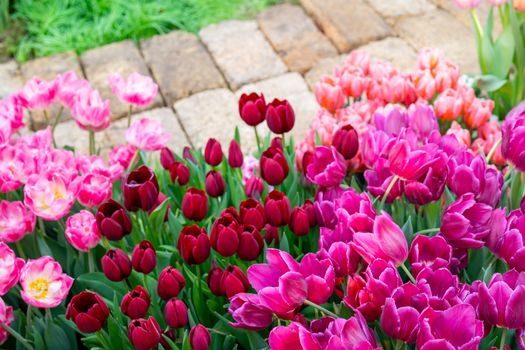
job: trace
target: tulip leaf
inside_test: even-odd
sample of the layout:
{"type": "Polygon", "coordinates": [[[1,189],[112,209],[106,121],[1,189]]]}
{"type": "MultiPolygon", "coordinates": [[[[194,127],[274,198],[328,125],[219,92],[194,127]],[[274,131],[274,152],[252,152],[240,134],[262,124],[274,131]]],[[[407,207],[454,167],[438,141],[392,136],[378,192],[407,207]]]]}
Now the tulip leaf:
{"type": "Polygon", "coordinates": [[[491,92],[495,91],[499,89],[507,83],[506,79],[499,78],[498,76],[488,74],[486,75],[481,75],[476,77],[475,83],[478,88],[483,91],[490,92],[491,92]]]}
{"type": "Polygon", "coordinates": [[[74,349],[75,347],[74,345],[70,344],[69,340],[64,330],[53,322],[49,322],[46,329],[44,333],[45,337],[46,347],[51,350],[60,349],[74,349]]]}
{"type": "Polygon", "coordinates": [[[162,334],[163,339],[167,342],[170,347],[170,349],[174,349],[178,350],[179,349],[177,345],[168,337],[166,335],[162,334]]]}
{"type": "Polygon", "coordinates": [[[76,280],[83,288],[88,289],[94,290],[100,294],[105,298],[109,300],[113,299],[113,293],[117,292],[119,296],[123,296],[127,292],[127,288],[124,284],[124,282],[113,282],[107,279],[102,272],[95,272],[91,273],[86,273],[79,276],[76,280]]]}
{"type": "Polygon", "coordinates": [[[234,136],[235,141],[239,144],[239,146],[241,145],[241,141],[239,129],[236,125],[235,129],[234,136]]]}
{"type": "Polygon", "coordinates": [[[108,331],[111,347],[114,349],[118,349],[122,347],[122,342],[126,342],[127,336],[125,332],[123,330],[120,324],[115,319],[112,315],[110,315],[107,321],[108,327],[108,331]]]}
{"type": "Polygon", "coordinates": [[[264,340],[258,333],[254,332],[247,332],[247,335],[250,346],[250,349],[254,349],[257,350],[261,349],[265,349],[267,348],[267,344],[264,340]]]}
{"type": "Polygon", "coordinates": [[[167,199],[164,201],[150,214],[149,219],[150,223],[152,224],[154,228],[159,228],[163,226],[167,207],[169,203],[169,199],[167,199]]]}
{"type": "Polygon", "coordinates": [[[502,79],[508,76],[510,68],[511,68],[514,55],[515,47],[514,40],[511,27],[507,26],[503,31],[496,41],[494,46],[495,64],[492,71],[496,76],[502,79]]]}
{"type": "Polygon", "coordinates": [[[287,252],[289,252],[289,243],[286,235],[284,231],[283,232],[280,242],[279,247],[280,250],[287,252]]]}

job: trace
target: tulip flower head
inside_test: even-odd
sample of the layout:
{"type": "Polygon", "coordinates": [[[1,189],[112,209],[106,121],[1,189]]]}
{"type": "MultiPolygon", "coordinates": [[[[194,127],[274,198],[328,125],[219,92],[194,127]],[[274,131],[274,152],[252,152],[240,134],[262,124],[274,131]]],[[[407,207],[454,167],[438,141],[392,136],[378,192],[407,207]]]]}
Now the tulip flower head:
{"type": "Polygon", "coordinates": [[[73,321],[81,332],[86,333],[93,333],[102,329],[110,313],[108,306],[105,302],[97,293],[93,292],[83,291],[73,297],[68,305],[66,312],[66,319],[73,321]]]}
{"type": "Polygon", "coordinates": [[[22,259],[16,257],[14,251],[9,248],[4,242],[0,242],[0,296],[4,295],[18,282],[20,275],[22,269],[25,263],[22,259]]]}
{"type": "Polygon", "coordinates": [[[156,96],[158,90],[158,86],[150,77],[134,72],[126,78],[124,78],[118,74],[115,74],[109,77],[109,82],[113,93],[123,102],[131,104],[138,107],[144,107],[150,105],[156,96]]]}
{"type": "Polygon", "coordinates": [[[33,212],[23,205],[25,203],[17,201],[15,202],[5,201],[0,201],[0,242],[8,242],[12,243],[20,240],[27,234],[33,232],[35,226],[36,218],[33,212]]]}
{"type": "Polygon", "coordinates": [[[96,220],[93,214],[86,210],[81,210],[79,213],[69,216],[66,222],[66,226],[65,235],[69,243],[77,250],[86,252],[97,246],[100,240],[101,236],[96,220]]]}
{"type": "Polygon", "coordinates": [[[142,118],[137,121],[133,122],[130,127],[126,131],[126,141],[137,148],[146,152],[150,152],[162,149],[166,144],[170,138],[169,134],[164,132],[160,121],[147,118],[142,118]]]}

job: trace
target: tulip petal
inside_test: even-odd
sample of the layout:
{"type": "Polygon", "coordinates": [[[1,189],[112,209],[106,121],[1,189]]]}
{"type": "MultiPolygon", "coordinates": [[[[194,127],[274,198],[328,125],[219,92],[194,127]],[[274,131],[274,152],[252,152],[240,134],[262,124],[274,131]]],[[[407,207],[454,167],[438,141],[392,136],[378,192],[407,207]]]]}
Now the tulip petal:
{"type": "Polygon", "coordinates": [[[508,301],[505,314],[505,318],[507,327],[512,329],[523,328],[525,325],[525,285],[519,285],[511,295],[508,301]]]}
{"type": "Polygon", "coordinates": [[[374,230],[380,243],[380,246],[384,253],[398,265],[402,263],[407,259],[408,253],[408,245],[404,234],[399,226],[387,214],[383,212],[383,215],[377,217],[374,226],[374,230]]]}

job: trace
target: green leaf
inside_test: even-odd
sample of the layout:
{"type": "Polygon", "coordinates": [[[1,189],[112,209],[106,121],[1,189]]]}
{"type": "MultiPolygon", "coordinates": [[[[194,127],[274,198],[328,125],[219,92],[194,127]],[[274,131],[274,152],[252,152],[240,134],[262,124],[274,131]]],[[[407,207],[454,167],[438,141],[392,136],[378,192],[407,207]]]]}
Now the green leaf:
{"type": "Polygon", "coordinates": [[[63,329],[52,322],[50,322],[47,327],[44,333],[45,335],[45,341],[48,349],[52,350],[61,349],[71,349],[74,347],[69,343],[69,339],[63,329]]]}
{"type": "Polygon", "coordinates": [[[240,133],[238,128],[236,125],[235,129],[234,136],[235,141],[239,144],[240,147],[241,144],[240,133]]]}
{"type": "Polygon", "coordinates": [[[279,247],[280,250],[287,252],[289,252],[289,243],[286,234],[283,232],[280,242],[279,247]]]}
{"type": "Polygon", "coordinates": [[[151,214],[149,218],[150,223],[152,224],[154,228],[159,228],[163,226],[164,224],[164,220],[168,204],[169,204],[169,200],[167,199],[159,205],[151,214]]]}
{"type": "Polygon", "coordinates": [[[113,282],[107,279],[102,272],[95,272],[93,273],[87,273],[79,276],[76,281],[81,284],[84,288],[96,291],[104,297],[110,301],[113,297],[115,291],[119,297],[121,297],[127,292],[127,288],[124,284],[124,282],[113,282]]]}
{"type": "Polygon", "coordinates": [[[478,88],[483,91],[490,92],[496,91],[506,84],[507,80],[498,78],[497,76],[488,74],[489,75],[483,75],[476,77],[475,83],[478,88]]]}
{"type": "Polygon", "coordinates": [[[267,348],[267,344],[264,340],[258,333],[254,332],[247,332],[247,335],[250,346],[250,349],[254,349],[258,350],[267,348]]]}
{"type": "Polygon", "coordinates": [[[494,56],[495,60],[494,65],[491,70],[496,76],[502,79],[508,77],[510,68],[511,68],[515,50],[515,45],[511,27],[507,26],[498,38],[495,43],[494,48],[494,56]]]}

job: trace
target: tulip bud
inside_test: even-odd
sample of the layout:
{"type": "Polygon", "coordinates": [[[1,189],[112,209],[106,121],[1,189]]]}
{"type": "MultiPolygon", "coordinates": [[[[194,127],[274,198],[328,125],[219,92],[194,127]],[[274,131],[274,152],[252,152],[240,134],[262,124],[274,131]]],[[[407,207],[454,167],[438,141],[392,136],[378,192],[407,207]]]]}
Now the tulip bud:
{"type": "Polygon", "coordinates": [[[309,200],[306,200],[301,208],[307,212],[308,218],[310,228],[317,226],[317,221],[316,217],[314,204],[309,200]]]}
{"type": "Polygon", "coordinates": [[[211,197],[216,198],[222,196],[225,192],[225,183],[221,173],[214,170],[210,170],[206,176],[205,181],[205,185],[206,191],[211,197]]]}
{"type": "Polygon", "coordinates": [[[105,276],[110,280],[116,282],[121,281],[129,277],[131,273],[132,264],[128,256],[120,249],[117,248],[108,250],[101,260],[102,269],[105,276]]]}
{"type": "Polygon", "coordinates": [[[309,165],[313,162],[314,158],[314,152],[312,151],[306,151],[303,155],[302,162],[301,164],[303,173],[307,174],[306,173],[307,170],[309,165]]]}
{"type": "Polygon", "coordinates": [[[279,148],[277,149],[283,150],[283,146],[282,139],[281,137],[276,137],[272,138],[270,145],[272,147],[279,148]]]}
{"type": "Polygon", "coordinates": [[[265,200],[265,213],[267,221],[272,225],[277,227],[285,225],[288,223],[290,216],[290,203],[288,198],[281,191],[273,190],[268,196],[265,200]]]}
{"type": "Polygon", "coordinates": [[[151,272],[155,268],[156,264],[156,253],[154,248],[151,242],[147,240],[143,240],[142,242],[136,245],[133,251],[132,256],[132,263],[133,267],[137,272],[141,272],[147,274],[151,272]]]}
{"type": "Polygon", "coordinates": [[[239,258],[246,261],[255,260],[261,253],[264,247],[263,239],[258,229],[251,225],[243,225],[243,226],[240,232],[240,236],[239,247],[237,253],[239,258]]]}
{"type": "Polygon", "coordinates": [[[217,265],[215,261],[212,261],[211,267],[209,272],[208,273],[207,278],[207,282],[208,286],[213,294],[217,296],[223,296],[225,292],[223,287],[221,283],[223,272],[223,270],[219,267],[217,265]]]}
{"type": "Polygon", "coordinates": [[[202,324],[198,324],[191,329],[189,336],[189,341],[192,349],[197,350],[206,350],[210,347],[211,341],[211,337],[209,332],[207,328],[205,328],[202,324]]]}
{"type": "Polygon", "coordinates": [[[195,221],[199,221],[203,219],[206,215],[208,211],[208,199],[204,191],[194,188],[190,188],[186,193],[183,198],[181,205],[183,214],[187,219],[195,221]]]}
{"type": "Polygon", "coordinates": [[[266,114],[266,120],[269,128],[273,133],[278,134],[283,134],[289,131],[293,128],[295,121],[295,115],[294,111],[292,107],[287,100],[282,100],[274,99],[271,103],[267,105],[266,114]]]}
{"type": "Polygon", "coordinates": [[[185,262],[191,265],[194,264],[201,264],[206,261],[210,254],[210,241],[205,229],[195,225],[183,227],[178,240],[178,249],[185,262]]]}
{"type": "Polygon", "coordinates": [[[250,285],[246,276],[240,268],[234,265],[229,265],[224,271],[222,275],[221,282],[222,288],[227,298],[231,298],[238,293],[246,292],[250,289],[250,285]]]}
{"type": "Polygon", "coordinates": [[[162,330],[161,330],[156,319],[150,316],[147,320],[145,319],[140,319],[134,320],[129,324],[128,329],[128,337],[133,346],[138,350],[148,350],[155,349],[158,345],[160,343],[162,330]]]}
{"type": "Polygon", "coordinates": [[[246,181],[245,186],[245,192],[246,196],[251,198],[258,199],[260,198],[262,193],[264,189],[264,184],[262,179],[258,177],[254,176],[252,177],[246,181]]]}
{"type": "Polygon", "coordinates": [[[265,216],[264,209],[260,202],[251,198],[245,200],[240,203],[240,214],[241,222],[245,225],[250,225],[254,226],[257,230],[261,230],[264,226],[266,224],[266,220],[265,216]]]}
{"type": "Polygon", "coordinates": [[[124,203],[126,208],[131,211],[136,211],[140,209],[147,211],[151,209],[155,204],[157,200],[159,192],[159,186],[154,172],[146,166],[141,166],[136,170],[129,173],[123,184],[124,203]]]}
{"type": "Polygon", "coordinates": [[[283,153],[279,148],[271,147],[262,153],[260,160],[260,168],[261,176],[269,185],[276,186],[281,184],[285,180],[288,175],[289,171],[289,167],[286,159],[283,153]]]}
{"type": "Polygon", "coordinates": [[[186,146],[183,149],[183,158],[188,161],[192,162],[193,164],[197,164],[197,163],[191,151],[190,147],[186,146]]]}
{"type": "Polygon", "coordinates": [[[190,172],[187,166],[184,164],[180,162],[176,161],[174,161],[170,166],[168,170],[169,171],[171,180],[173,183],[178,182],[179,185],[182,186],[186,185],[189,181],[190,177],[190,172]]]}
{"type": "Polygon", "coordinates": [[[292,211],[290,216],[289,227],[292,232],[297,236],[304,236],[308,234],[310,230],[309,222],[309,218],[307,213],[304,209],[300,207],[295,207],[292,211]]]}
{"type": "Polygon", "coordinates": [[[103,204],[98,208],[96,216],[96,221],[100,232],[109,240],[114,241],[122,239],[124,235],[128,235],[132,229],[132,223],[127,213],[120,204],[112,199],[109,200],[109,201],[103,204]]]}
{"type": "Polygon", "coordinates": [[[207,142],[205,149],[204,158],[207,164],[211,165],[212,166],[216,166],[220,164],[222,162],[223,156],[221,144],[215,139],[214,138],[210,138],[207,142]]]}
{"type": "Polygon", "coordinates": [[[357,153],[359,146],[358,135],[355,129],[349,123],[337,130],[333,138],[332,144],[343,157],[347,160],[354,158],[357,153]]]}
{"type": "Polygon", "coordinates": [[[213,224],[211,232],[210,241],[213,248],[215,250],[224,257],[228,257],[233,255],[237,252],[239,245],[239,225],[232,215],[223,215],[216,220],[213,224]]]}
{"type": "Polygon", "coordinates": [[[157,286],[157,292],[160,297],[164,300],[168,300],[173,297],[176,297],[185,286],[186,282],[182,274],[176,269],[170,266],[168,266],[160,273],[157,286]]]}
{"type": "Polygon", "coordinates": [[[104,325],[110,313],[108,306],[98,294],[93,292],[84,291],[74,296],[71,300],[67,307],[65,318],[72,321],[73,321],[81,332],[86,333],[93,333],[99,331],[104,325]]]}
{"type": "Polygon", "coordinates": [[[221,212],[220,217],[227,216],[231,216],[235,221],[239,223],[240,221],[240,216],[236,209],[233,207],[229,207],[225,209],[224,209],[222,213],[221,212]]]}
{"type": "Polygon", "coordinates": [[[164,308],[164,315],[166,322],[170,327],[175,328],[181,328],[185,326],[188,322],[188,309],[186,305],[182,300],[175,298],[171,298],[166,304],[164,308]]]}
{"type": "Polygon", "coordinates": [[[150,297],[144,286],[137,286],[131,291],[124,295],[120,307],[122,313],[127,316],[131,318],[132,320],[142,318],[147,314],[148,309],[150,305],[150,297]]]}
{"type": "Polygon", "coordinates": [[[266,233],[265,231],[264,239],[267,245],[270,246],[273,242],[275,246],[278,246],[279,242],[279,235],[278,228],[269,224],[266,224],[265,227],[266,233]]]}
{"type": "Polygon", "coordinates": [[[243,155],[240,146],[237,142],[236,140],[231,140],[229,148],[228,159],[229,164],[231,168],[239,168],[242,166],[243,162],[243,155]]]}
{"type": "Polygon", "coordinates": [[[250,126],[256,126],[264,121],[265,117],[266,109],[266,104],[265,99],[263,94],[259,95],[256,93],[248,94],[242,94],[239,100],[239,113],[241,117],[246,124],[250,126]]]}
{"type": "Polygon", "coordinates": [[[172,164],[176,161],[176,159],[173,152],[168,147],[164,147],[161,149],[160,156],[160,160],[162,167],[166,170],[168,170],[172,164]]]}

